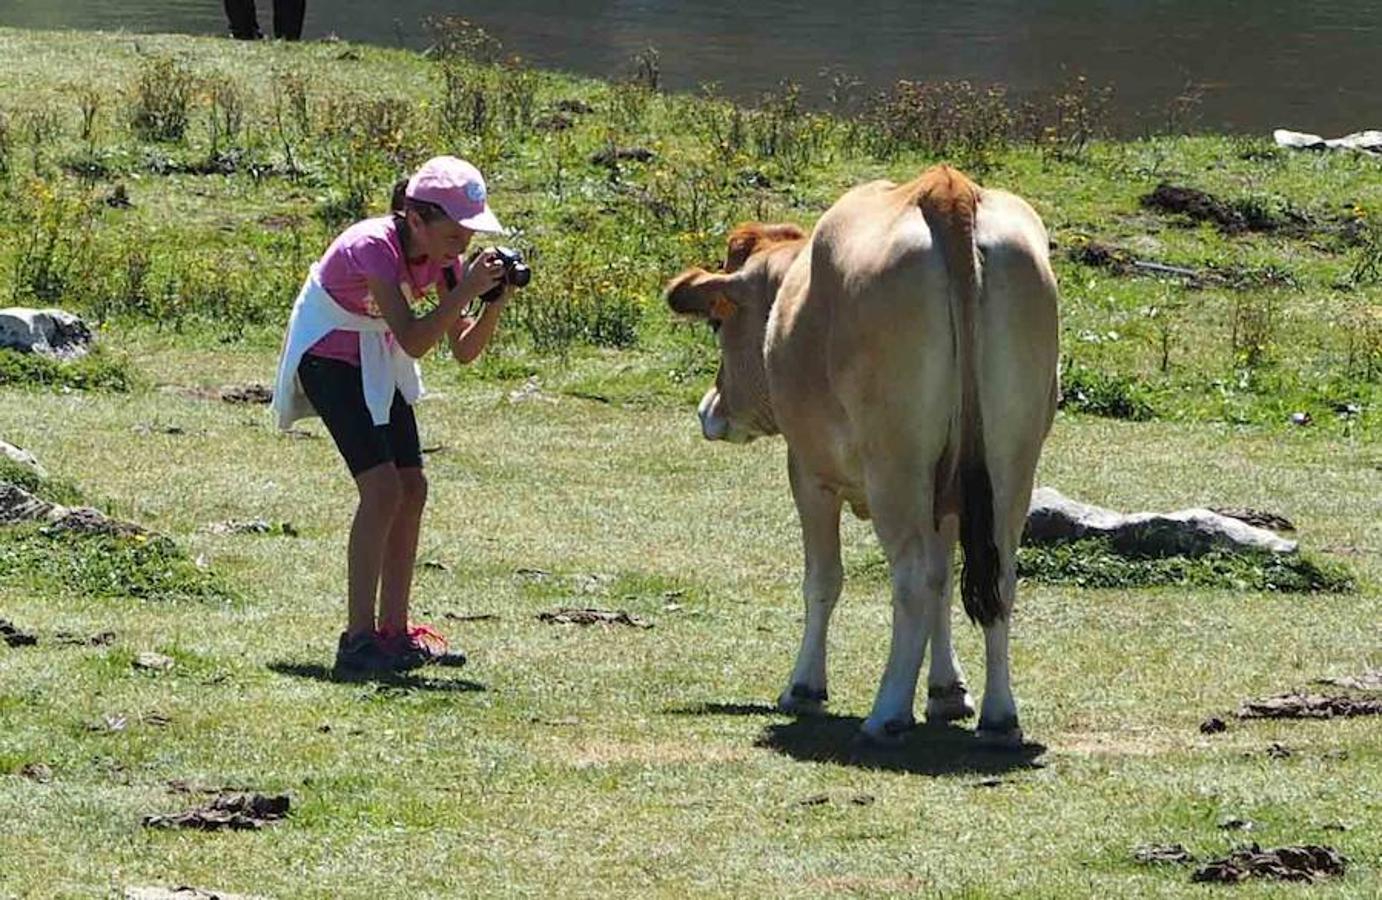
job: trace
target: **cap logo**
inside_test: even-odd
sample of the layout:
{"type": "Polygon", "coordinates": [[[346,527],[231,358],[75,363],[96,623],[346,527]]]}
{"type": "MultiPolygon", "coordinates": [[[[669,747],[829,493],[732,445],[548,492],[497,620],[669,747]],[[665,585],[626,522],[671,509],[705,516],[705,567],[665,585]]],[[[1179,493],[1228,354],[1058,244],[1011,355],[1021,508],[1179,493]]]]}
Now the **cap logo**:
{"type": "Polygon", "coordinates": [[[486,197],[486,190],[483,184],[476,182],[470,182],[465,187],[465,193],[467,198],[473,203],[481,203],[485,201],[486,197]]]}

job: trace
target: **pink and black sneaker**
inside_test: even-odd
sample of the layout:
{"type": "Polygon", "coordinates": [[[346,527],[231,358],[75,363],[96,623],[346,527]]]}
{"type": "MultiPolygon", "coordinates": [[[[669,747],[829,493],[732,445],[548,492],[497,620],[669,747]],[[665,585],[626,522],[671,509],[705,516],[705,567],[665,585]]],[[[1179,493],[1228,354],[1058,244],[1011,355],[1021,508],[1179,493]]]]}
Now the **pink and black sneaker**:
{"type": "Polygon", "coordinates": [[[365,633],[354,635],[342,633],[339,639],[333,670],[337,676],[346,677],[393,671],[393,657],[386,652],[377,635],[373,633],[365,633]]]}
{"type": "Polygon", "coordinates": [[[448,642],[442,634],[431,626],[423,624],[411,625],[402,633],[385,630],[378,631],[378,639],[381,649],[387,656],[394,671],[410,671],[429,665],[457,667],[465,665],[466,657],[462,652],[450,650],[448,642]]]}

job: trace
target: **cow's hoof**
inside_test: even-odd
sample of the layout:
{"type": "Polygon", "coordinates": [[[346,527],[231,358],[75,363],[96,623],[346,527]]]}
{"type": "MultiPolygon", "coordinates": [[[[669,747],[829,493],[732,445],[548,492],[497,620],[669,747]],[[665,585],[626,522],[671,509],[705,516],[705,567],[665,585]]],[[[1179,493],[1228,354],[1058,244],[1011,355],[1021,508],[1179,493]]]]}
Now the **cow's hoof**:
{"type": "Polygon", "coordinates": [[[779,711],[793,715],[818,715],[823,713],[828,700],[828,693],[826,689],[815,689],[803,684],[794,684],[785,692],[780,697],[777,704],[779,711]]]}
{"type": "Polygon", "coordinates": [[[976,736],[982,745],[994,749],[1019,749],[1023,743],[1023,733],[1015,717],[999,722],[991,723],[981,720],[976,730],[976,736]]]}
{"type": "Polygon", "coordinates": [[[926,709],[927,722],[947,722],[971,718],[975,713],[975,705],[963,681],[958,681],[948,686],[934,686],[929,688],[926,709]]]}
{"type": "Polygon", "coordinates": [[[880,722],[871,717],[862,724],[859,737],[862,743],[884,748],[901,746],[905,741],[907,736],[916,726],[915,719],[909,716],[904,719],[894,719],[880,722]]]}

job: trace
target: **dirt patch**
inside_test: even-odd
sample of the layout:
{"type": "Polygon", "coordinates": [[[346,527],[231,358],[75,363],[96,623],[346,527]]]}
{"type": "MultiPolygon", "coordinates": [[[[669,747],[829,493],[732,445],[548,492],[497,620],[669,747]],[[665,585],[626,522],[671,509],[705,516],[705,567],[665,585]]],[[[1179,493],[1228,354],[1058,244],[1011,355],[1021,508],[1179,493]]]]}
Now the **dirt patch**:
{"type": "Polygon", "coordinates": [[[219,398],[226,402],[236,404],[269,404],[272,400],[272,390],[263,384],[255,383],[241,385],[231,385],[222,387],[219,391],[219,398]]]}
{"type": "Polygon", "coordinates": [[[1323,718],[1348,717],[1382,714],[1382,699],[1360,699],[1343,696],[1330,696],[1311,694],[1288,693],[1273,697],[1245,702],[1236,714],[1240,719],[1323,718]]]}
{"type": "Polygon", "coordinates": [[[618,624],[643,629],[650,629],[654,627],[653,623],[633,614],[623,611],[615,611],[592,608],[560,608],[554,611],[538,613],[537,618],[541,621],[553,624],[572,624],[587,625],[596,624],[607,625],[618,624]]]}
{"type": "Polygon", "coordinates": [[[50,766],[43,763],[31,762],[24,765],[18,770],[18,774],[23,777],[40,784],[46,784],[51,782],[53,777],[53,772],[50,766]]]}
{"type": "Polygon", "coordinates": [[[187,828],[201,830],[257,830],[284,819],[289,813],[291,802],[287,795],[268,796],[257,793],[220,794],[206,805],[183,813],[145,816],[142,823],[145,827],[162,828],[187,828]]]}
{"type": "Polygon", "coordinates": [[[656,154],[652,150],[641,147],[631,147],[625,148],[609,147],[593,155],[590,160],[593,164],[611,168],[615,168],[619,162],[630,161],[644,163],[650,162],[656,158],[656,154]]]}
{"type": "Polygon", "coordinates": [[[1330,846],[1310,845],[1284,847],[1264,851],[1256,844],[1235,851],[1225,858],[1212,861],[1196,871],[1192,877],[1193,882],[1236,883],[1255,877],[1279,880],[1313,882],[1329,877],[1344,875],[1347,860],[1330,846]]]}
{"type": "Polygon", "coordinates": [[[467,614],[452,612],[445,612],[442,617],[451,621],[464,622],[472,622],[495,621],[500,619],[499,614],[487,613],[477,613],[467,614]]]}
{"type": "Polygon", "coordinates": [[[560,113],[550,113],[537,118],[534,122],[534,126],[537,130],[546,131],[563,131],[568,130],[574,126],[574,120],[568,115],[560,113]]]}
{"type": "Polygon", "coordinates": [[[1248,232],[1274,232],[1286,230],[1304,233],[1309,230],[1311,223],[1305,216],[1292,210],[1279,211],[1271,209],[1265,204],[1251,200],[1225,202],[1202,190],[1163,182],[1151,193],[1140,199],[1144,207],[1163,213],[1183,216],[1195,223],[1210,222],[1227,234],[1238,234],[1248,232]]]}
{"type": "Polygon", "coordinates": [[[87,636],[68,631],[60,631],[55,634],[56,642],[63,645],[74,646],[87,646],[91,647],[108,646],[115,642],[116,634],[112,631],[103,631],[93,635],[87,636]]]}
{"type": "Polygon", "coordinates": [[[559,100],[555,106],[557,111],[565,113],[580,115],[585,115],[594,112],[593,106],[581,100],[572,98],[559,100]]]}
{"type": "Polygon", "coordinates": [[[1138,862],[1144,864],[1182,864],[1194,862],[1195,858],[1182,844],[1149,844],[1135,847],[1133,853],[1134,859],[1138,862]]]}
{"type": "Polygon", "coordinates": [[[32,646],[37,645],[38,639],[36,635],[23,631],[8,620],[0,619],[0,638],[10,647],[32,646]]]}

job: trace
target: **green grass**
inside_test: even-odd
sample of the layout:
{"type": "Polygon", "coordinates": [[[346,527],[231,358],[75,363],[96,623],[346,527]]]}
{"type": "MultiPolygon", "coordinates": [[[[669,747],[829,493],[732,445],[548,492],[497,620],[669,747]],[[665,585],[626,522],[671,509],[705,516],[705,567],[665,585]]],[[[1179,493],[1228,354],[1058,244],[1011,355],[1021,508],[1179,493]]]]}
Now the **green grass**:
{"type": "MultiPolygon", "coordinates": [[[[30,526],[0,532],[0,616],[39,636],[38,647],[0,650],[0,896],[85,897],[156,883],[284,897],[521,896],[1172,896],[1197,893],[1187,869],[1134,864],[1135,844],[1179,841],[1204,858],[1242,842],[1333,844],[1351,860],[1347,877],[1308,888],[1312,897],[1370,897],[1382,890],[1382,742],[1377,720],[1251,721],[1205,737],[1197,725],[1251,698],[1382,665],[1377,633],[1382,556],[1378,284],[1367,264],[1382,188],[1375,161],[1275,152],[1259,140],[1215,135],[1038,147],[1019,142],[957,151],[985,182],[1027,195],[1050,225],[1062,292],[1068,387],[1038,478],[1074,498],[1119,510],[1251,505],[1290,517],[1308,560],[1353,578],[1354,592],[1284,593],[1233,569],[1234,588],[1177,572],[1174,585],[1095,587],[1116,565],[1094,553],[1051,562],[1050,578],[1023,580],[1013,634],[1014,689],[1043,766],[973,751],[960,729],[920,730],[900,752],[853,757],[849,747],[884,666],[889,610],[868,525],[845,523],[846,592],[831,639],[831,717],[799,721],[771,712],[800,640],[800,540],[780,443],[705,445],[693,414],[716,359],[705,330],[672,323],[657,293],[680,267],[719,258],[725,227],[743,217],[813,221],[842,189],[870,176],[908,177],[937,156],[906,147],[877,157],[851,148],[847,123],[781,112],[734,112],[724,105],[557,75],[459,66],[465,90],[486,90],[495,118],[478,133],[444,132],[445,72],[416,54],[339,44],[247,45],[208,39],[0,31],[0,105],[9,129],[0,182],[0,299],[74,306],[102,325],[123,388],[0,382],[0,436],[35,453],[51,475],[34,488],[88,501],[167,536],[169,543],[46,537],[30,526]],[[418,408],[432,489],[420,554],[415,606],[471,655],[470,667],[392,683],[336,683],[326,676],[343,613],[344,549],[355,493],[319,423],[297,440],[275,434],[267,413],[164,389],[270,380],[283,320],[303,271],[331,237],[333,216],[381,210],[395,173],[441,147],[474,157],[491,177],[499,215],[520,226],[538,277],[508,313],[501,343],[472,369],[426,360],[432,397],[418,408]],[[211,137],[209,81],[199,82],[182,142],[149,144],[134,133],[129,98],[145,67],[171,55],[198,79],[230,79],[242,94],[246,127],[211,137]],[[140,817],[190,807],[171,779],[292,794],[289,821],[259,833],[149,832],[140,817]],[[1139,199],[1164,179],[1200,187],[1244,208],[1300,211],[1319,226],[1310,237],[1189,227],[1143,209],[1139,199]],[[1073,252],[1087,239],[1121,247],[1135,258],[1238,275],[1196,286],[1079,263],[1073,252]],[[554,627],[535,617],[559,605],[620,608],[655,622],[653,629],[554,627]],[[505,108],[532,93],[534,122],[568,98],[591,104],[569,131],[544,131],[505,108]],[[294,524],[299,536],[210,534],[208,524],[256,518],[294,524]],[[611,144],[648,146],[658,157],[611,173],[588,158],[611,144]],[[60,645],[55,633],[109,631],[111,646],[60,645]],[[241,154],[231,174],[187,174],[232,149],[241,154]],[[81,97],[100,94],[94,137],[81,137],[81,97]],[[169,672],[138,671],[131,663],[145,650],[173,657],[169,672]],[[11,774],[33,761],[54,769],[48,785],[11,774]],[[1228,815],[1258,823],[1246,837],[1216,827],[1228,815]],[[277,109],[269,86],[272,70],[290,75],[277,109]],[[107,715],[124,715],[124,730],[87,728],[107,715]],[[1365,223],[1356,234],[1329,224],[1342,217],[1365,223]],[[1284,760],[1265,754],[1272,741],[1296,751],[1284,760]],[[133,206],[107,205],[120,184],[133,206]],[[461,624],[446,613],[498,617],[461,624]],[[302,120],[290,85],[305,88],[302,120]]],[[[957,616],[957,646],[973,686],[982,687],[982,635],[957,616]]],[[[1282,887],[1247,883],[1234,896],[1281,896],[1282,887]]]]}
{"type": "MultiPolygon", "coordinates": [[[[1044,768],[1027,769],[966,749],[956,733],[918,733],[901,753],[851,762],[848,742],[872,699],[889,618],[885,587],[874,577],[850,577],[832,641],[832,718],[797,722],[771,712],[799,639],[799,540],[776,441],[735,448],[703,444],[688,402],[606,403],[555,393],[556,403],[509,403],[506,385],[432,361],[428,379],[442,396],[420,407],[433,491],[420,556],[448,567],[420,571],[416,605],[472,655],[470,667],[393,685],[333,683],[324,676],[341,618],[342,554],[353,492],[327,440],[276,437],[264,412],[147,390],[99,397],[5,390],[0,429],[119,511],[175,538],[241,596],[236,604],[120,595],[45,583],[0,583],[3,615],[41,636],[40,647],[0,651],[0,772],[41,760],[56,771],[51,785],[0,776],[0,855],[25,862],[0,871],[0,890],[75,897],[118,885],[186,883],[279,896],[553,895],[879,895],[923,891],[969,896],[1169,895],[1189,891],[1187,870],[1131,863],[1135,843],[1176,840],[1205,855],[1240,841],[1216,827],[1229,814],[1255,820],[1262,843],[1329,842],[1353,861],[1346,879],[1310,889],[1321,896],[1368,896],[1378,888],[1378,733],[1376,721],[1254,722],[1205,738],[1196,725],[1250,698],[1378,665],[1379,481],[1375,448],[1344,437],[1060,416],[1039,476],[1074,496],[1120,508],[1168,508],[1189,503],[1269,506],[1296,521],[1306,550],[1348,563],[1360,581],[1358,594],[1293,594],[1186,586],[1116,590],[1025,582],[1016,619],[1013,669],[1028,735],[1045,746],[1044,768]],[[139,817],[192,804],[165,787],[173,778],[290,792],[296,804],[288,822],[260,834],[146,833],[139,817]],[[566,604],[622,608],[654,621],[654,629],[557,627],[537,622],[536,613],[566,604]],[[256,517],[295,522],[302,536],[216,536],[205,524],[256,517]],[[113,647],[82,649],[54,645],[55,630],[118,633],[113,647]],[[170,673],[137,673],[129,663],[144,649],[176,658],[170,673]],[[123,732],[88,732],[83,725],[111,713],[130,720],[123,732]],[[182,426],[182,435],[138,429],[153,417],[182,426]],[[1284,761],[1264,755],[1273,740],[1297,751],[1284,761]],[[463,626],[446,613],[499,616],[463,626]],[[172,718],[162,729],[138,721],[154,711],[172,718]]],[[[179,351],[154,332],[135,330],[118,337],[154,380],[195,379],[204,350],[179,351]]],[[[878,552],[866,525],[846,524],[846,566],[855,573],[878,552]]],[[[224,379],[268,372],[273,352],[225,354],[224,379]]],[[[971,677],[982,682],[980,633],[961,625],[956,640],[971,677]]]]}

